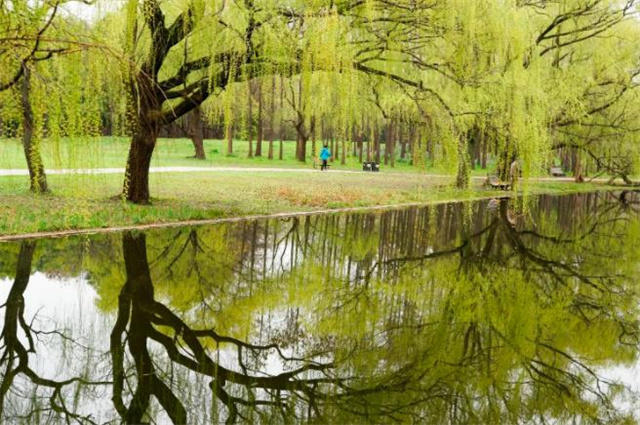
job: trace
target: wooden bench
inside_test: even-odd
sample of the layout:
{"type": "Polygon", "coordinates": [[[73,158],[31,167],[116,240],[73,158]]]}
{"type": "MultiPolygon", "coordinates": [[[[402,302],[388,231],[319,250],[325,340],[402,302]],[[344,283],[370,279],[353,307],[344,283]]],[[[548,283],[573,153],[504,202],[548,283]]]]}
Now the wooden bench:
{"type": "Polygon", "coordinates": [[[494,189],[504,190],[508,190],[512,187],[510,183],[501,181],[497,176],[493,175],[489,175],[485,183],[488,187],[489,186],[494,189]]]}
{"type": "Polygon", "coordinates": [[[371,161],[369,162],[363,162],[363,171],[379,172],[379,164],[376,162],[371,161]]]}
{"type": "Polygon", "coordinates": [[[566,175],[562,168],[560,167],[551,167],[550,170],[550,174],[555,177],[563,177],[566,175]]]}

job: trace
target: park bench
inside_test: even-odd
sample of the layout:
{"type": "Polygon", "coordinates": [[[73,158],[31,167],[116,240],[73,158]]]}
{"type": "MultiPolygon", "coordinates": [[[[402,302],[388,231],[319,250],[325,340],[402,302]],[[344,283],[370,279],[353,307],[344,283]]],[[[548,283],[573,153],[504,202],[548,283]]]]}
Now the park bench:
{"type": "Polygon", "coordinates": [[[555,177],[563,177],[566,175],[562,168],[560,167],[551,167],[550,170],[550,174],[555,177]]]}
{"type": "Polygon", "coordinates": [[[368,162],[363,162],[363,171],[379,172],[379,164],[376,162],[370,161],[366,161],[368,162]]]}
{"type": "Polygon", "coordinates": [[[493,175],[488,175],[487,179],[485,183],[488,187],[489,186],[494,189],[507,190],[511,189],[511,184],[507,182],[501,181],[497,176],[493,175]]]}

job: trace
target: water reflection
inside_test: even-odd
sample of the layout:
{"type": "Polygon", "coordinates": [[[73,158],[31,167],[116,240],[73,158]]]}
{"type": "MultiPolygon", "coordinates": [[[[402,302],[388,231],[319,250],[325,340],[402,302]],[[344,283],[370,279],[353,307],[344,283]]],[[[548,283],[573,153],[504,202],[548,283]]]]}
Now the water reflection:
{"type": "Polygon", "coordinates": [[[509,200],[415,208],[380,213],[319,216],[117,235],[33,241],[0,245],[0,277],[4,314],[1,351],[0,418],[5,423],[288,423],[295,422],[344,423],[416,422],[429,423],[635,423],[637,405],[627,387],[609,378],[637,365],[639,337],[638,282],[640,229],[638,193],[538,197],[524,210],[509,200]]]}

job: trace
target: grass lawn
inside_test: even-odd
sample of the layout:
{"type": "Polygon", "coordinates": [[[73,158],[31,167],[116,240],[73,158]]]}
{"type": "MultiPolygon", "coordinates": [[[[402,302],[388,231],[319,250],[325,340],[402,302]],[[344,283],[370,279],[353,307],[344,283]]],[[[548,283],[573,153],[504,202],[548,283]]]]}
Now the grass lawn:
{"type": "MultiPolygon", "coordinates": [[[[248,142],[243,140],[234,140],[234,153],[230,156],[226,155],[226,140],[208,140],[204,142],[207,159],[197,160],[193,158],[194,149],[190,139],[159,139],[152,160],[152,166],[223,166],[297,168],[312,168],[311,142],[308,142],[307,153],[308,159],[305,164],[295,160],[295,141],[284,141],[283,146],[283,160],[278,160],[279,142],[274,142],[274,160],[267,159],[268,142],[263,142],[263,156],[248,158],[248,142]]],[[[119,137],[88,137],[69,139],[56,143],[46,140],[42,143],[42,155],[45,166],[50,169],[69,168],[86,168],[125,167],[130,139],[119,137]]],[[[27,168],[21,143],[15,139],[0,139],[0,169],[14,168],[27,168]]],[[[338,157],[331,165],[332,169],[361,170],[361,164],[357,157],[347,156],[345,165],[341,165],[338,157]]],[[[382,165],[382,171],[405,172],[419,172],[424,170],[409,165],[408,160],[401,161],[398,157],[394,168],[382,165]]],[[[435,173],[446,173],[446,170],[430,167],[427,171],[435,173]]],[[[477,170],[476,174],[486,174],[486,170],[477,170]]],[[[317,149],[321,149],[321,143],[317,141],[317,149]]]]}
{"type": "MultiPolygon", "coordinates": [[[[47,195],[33,195],[28,190],[28,178],[24,176],[0,177],[0,235],[73,229],[94,228],[187,220],[194,220],[254,214],[317,210],[331,208],[432,202],[440,200],[469,199],[505,194],[484,189],[477,180],[470,190],[463,191],[452,189],[453,178],[439,178],[416,173],[407,174],[331,173],[264,172],[258,173],[228,171],[215,173],[204,172],[152,174],[150,178],[152,204],[148,206],[131,205],[115,197],[121,190],[122,176],[117,174],[101,175],[49,175],[49,181],[52,193],[47,195]]],[[[562,193],[591,190],[604,187],[600,185],[554,182],[537,182],[530,185],[530,193],[562,193]]]]}

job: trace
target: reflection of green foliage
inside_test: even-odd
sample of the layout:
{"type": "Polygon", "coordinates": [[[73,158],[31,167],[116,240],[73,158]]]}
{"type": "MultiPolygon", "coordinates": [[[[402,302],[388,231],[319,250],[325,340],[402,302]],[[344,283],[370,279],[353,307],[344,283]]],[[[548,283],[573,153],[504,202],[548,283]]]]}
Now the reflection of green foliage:
{"type": "MultiPolygon", "coordinates": [[[[485,424],[542,422],[623,423],[631,420],[612,406],[624,389],[608,383],[598,374],[610,365],[629,365],[638,360],[638,287],[634,277],[640,263],[640,221],[621,199],[608,194],[591,194],[560,198],[544,197],[532,201],[523,216],[507,201],[478,204],[473,208],[461,204],[369,214],[319,216],[148,232],[145,240],[154,298],[194,329],[207,329],[255,344],[275,343],[295,356],[306,360],[332,360],[336,368],[330,373],[345,380],[317,386],[319,410],[312,415],[322,422],[379,422],[393,419],[404,422],[485,424]]],[[[79,257],[98,291],[100,309],[120,312],[117,302],[125,281],[119,235],[91,237],[85,242],[73,239],[57,241],[37,263],[51,273],[62,261],[62,249],[79,255],[61,269],[66,273],[77,273],[79,257]]],[[[208,340],[201,343],[208,350],[230,350],[236,342],[208,340]]],[[[258,370],[269,363],[264,354],[244,359],[258,370]]],[[[277,409],[264,408],[267,421],[280,419],[277,409]]],[[[178,341],[181,337],[174,327],[157,328],[178,341]]],[[[254,417],[256,406],[238,405],[241,413],[254,417]]],[[[149,300],[133,299],[133,305],[141,311],[149,300]]],[[[2,262],[1,270],[11,275],[10,264],[2,262]]],[[[7,258],[13,245],[0,245],[7,258]]],[[[307,403],[292,395],[289,404],[307,403]]],[[[210,391],[200,382],[194,391],[210,391]]],[[[247,395],[239,388],[237,397],[247,395]]]]}

